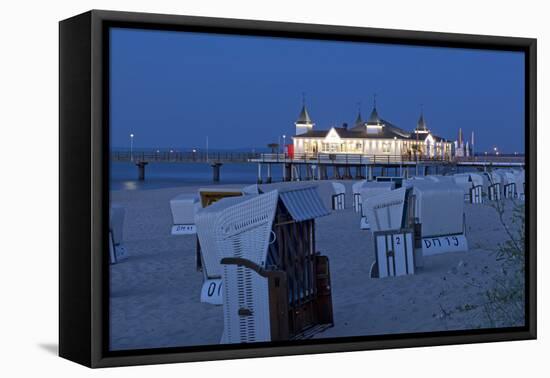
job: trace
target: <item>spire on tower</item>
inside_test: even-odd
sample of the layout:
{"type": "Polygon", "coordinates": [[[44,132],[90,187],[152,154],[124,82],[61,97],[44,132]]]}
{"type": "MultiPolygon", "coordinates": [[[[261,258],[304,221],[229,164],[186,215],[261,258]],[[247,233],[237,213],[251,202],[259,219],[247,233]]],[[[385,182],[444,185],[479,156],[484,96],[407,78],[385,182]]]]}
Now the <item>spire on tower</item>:
{"type": "Polygon", "coordinates": [[[377,125],[381,123],[380,117],[379,116],[377,112],[376,105],[376,94],[374,94],[373,103],[373,108],[369,118],[367,122],[367,124],[372,125],[377,125]]]}
{"type": "Polygon", "coordinates": [[[423,104],[421,104],[421,111],[419,119],[417,123],[416,131],[421,132],[428,132],[428,129],[424,118],[423,111],[423,104]]]}

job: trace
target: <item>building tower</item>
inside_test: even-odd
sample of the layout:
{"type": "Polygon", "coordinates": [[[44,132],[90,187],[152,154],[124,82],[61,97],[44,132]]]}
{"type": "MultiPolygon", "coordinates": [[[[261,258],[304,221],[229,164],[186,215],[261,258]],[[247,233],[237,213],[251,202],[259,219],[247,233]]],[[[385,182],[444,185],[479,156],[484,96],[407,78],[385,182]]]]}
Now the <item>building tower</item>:
{"type": "Polygon", "coordinates": [[[294,135],[301,135],[311,130],[312,130],[313,126],[315,125],[310,117],[305,104],[305,96],[303,99],[303,103],[301,111],[296,121],[295,120],[296,134],[294,135]]]}

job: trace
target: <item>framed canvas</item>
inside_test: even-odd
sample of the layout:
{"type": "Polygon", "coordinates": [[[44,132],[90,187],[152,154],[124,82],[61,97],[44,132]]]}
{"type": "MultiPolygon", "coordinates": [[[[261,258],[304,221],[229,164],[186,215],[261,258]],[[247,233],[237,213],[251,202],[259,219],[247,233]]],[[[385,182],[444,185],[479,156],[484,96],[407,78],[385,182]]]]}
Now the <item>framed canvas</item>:
{"type": "Polygon", "coordinates": [[[60,152],[59,356],[90,367],[100,367],[531,339],[536,338],[536,45],[535,39],[104,11],[94,10],[60,22],[60,152]]]}

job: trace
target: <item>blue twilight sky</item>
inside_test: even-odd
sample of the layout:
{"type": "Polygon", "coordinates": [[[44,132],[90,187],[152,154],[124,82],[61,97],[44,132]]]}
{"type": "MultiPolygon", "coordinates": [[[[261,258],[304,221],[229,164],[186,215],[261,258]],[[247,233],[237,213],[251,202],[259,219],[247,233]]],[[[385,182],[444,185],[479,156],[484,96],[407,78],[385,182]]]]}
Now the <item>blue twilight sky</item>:
{"type": "Polygon", "coordinates": [[[437,135],[455,141],[459,126],[468,137],[475,130],[476,151],[481,152],[497,146],[501,152],[524,152],[524,53],[325,41],[205,34],[195,33],[128,29],[111,29],[111,143],[114,148],[129,148],[129,134],[134,133],[134,148],[204,148],[208,135],[210,148],[260,148],[286,134],[288,144],[294,132],[294,122],[300,110],[304,91],[309,112],[319,130],[355,121],[360,102],[363,118],[367,118],[372,108],[373,94],[377,93],[377,107],[381,117],[404,129],[411,130],[416,126],[422,103],[428,127],[437,135]]]}

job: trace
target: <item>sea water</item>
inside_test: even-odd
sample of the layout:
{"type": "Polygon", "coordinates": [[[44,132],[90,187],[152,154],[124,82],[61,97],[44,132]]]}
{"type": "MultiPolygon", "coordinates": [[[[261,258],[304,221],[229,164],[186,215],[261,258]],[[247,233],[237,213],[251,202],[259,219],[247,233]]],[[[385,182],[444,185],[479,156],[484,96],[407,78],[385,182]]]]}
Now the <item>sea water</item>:
{"type": "MultiPolygon", "coordinates": [[[[213,183],[213,170],[210,164],[206,163],[149,163],[145,168],[145,181],[138,180],[138,169],[135,164],[127,162],[112,162],[110,166],[110,190],[140,190],[155,189],[191,185],[209,185],[213,183]]],[[[252,184],[257,182],[258,176],[258,165],[250,163],[230,163],[220,166],[220,184],[252,184]]],[[[283,164],[272,164],[272,180],[275,182],[283,180],[283,164]]],[[[267,176],[267,166],[263,164],[261,173],[264,180],[267,176]]],[[[400,174],[392,168],[385,174],[390,176],[400,174]]],[[[372,173],[376,176],[381,175],[381,170],[378,166],[372,173]]],[[[333,174],[330,166],[327,172],[330,178],[333,174]]],[[[355,175],[355,168],[351,168],[351,173],[355,175]]],[[[410,174],[414,175],[414,169],[410,169],[410,174]]]]}
{"type": "MultiPolygon", "coordinates": [[[[213,169],[209,163],[149,163],[145,168],[145,180],[142,181],[138,180],[138,169],[134,164],[126,162],[112,162],[110,166],[110,190],[138,190],[163,188],[180,186],[190,184],[213,184],[213,169]]],[[[236,183],[249,184],[256,183],[258,175],[258,168],[256,164],[238,163],[231,163],[220,166],[220,183],[232,184],[236,183]]],[[[278,173],[275,166],[272,172],[274,180],[282,180],[282,167],[278,166],[280,172],[278,173]]],[[[263,178],[266,174],[264,169],[263,178]]]]}

